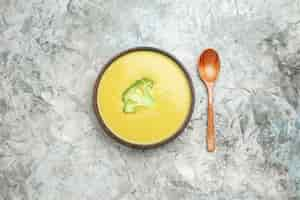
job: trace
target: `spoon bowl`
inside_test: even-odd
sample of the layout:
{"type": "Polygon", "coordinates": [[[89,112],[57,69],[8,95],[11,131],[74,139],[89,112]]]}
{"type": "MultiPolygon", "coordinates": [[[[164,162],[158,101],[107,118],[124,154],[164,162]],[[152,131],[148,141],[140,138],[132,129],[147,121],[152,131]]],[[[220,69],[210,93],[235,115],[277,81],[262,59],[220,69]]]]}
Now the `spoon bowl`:
{"type": "Polygon", "coordinates": [[[218,76],[220,69],[220,60],[218,55],[216,51],[212,49],[206,49],[201,55],[199,60],[198,67],[199,72],[202,80],[203,81],[207,83],[211,83],[215,82],[218,76]]]}

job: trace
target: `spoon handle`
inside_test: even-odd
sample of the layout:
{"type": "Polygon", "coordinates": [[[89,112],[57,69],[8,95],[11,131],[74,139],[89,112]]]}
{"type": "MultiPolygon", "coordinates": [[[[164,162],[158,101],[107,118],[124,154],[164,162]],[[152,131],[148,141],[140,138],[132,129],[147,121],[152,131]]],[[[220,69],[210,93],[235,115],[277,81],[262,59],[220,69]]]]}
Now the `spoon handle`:
{"type": "Polygon", "coordinates": [[[214,152],[215,150],[215,134],[214,117],[213,100],[213,88],[212,86],[208,86],[208,107],[207,130],[207,138],[206,136],[207,142],[207,148],[208,152],[214,152]]]}

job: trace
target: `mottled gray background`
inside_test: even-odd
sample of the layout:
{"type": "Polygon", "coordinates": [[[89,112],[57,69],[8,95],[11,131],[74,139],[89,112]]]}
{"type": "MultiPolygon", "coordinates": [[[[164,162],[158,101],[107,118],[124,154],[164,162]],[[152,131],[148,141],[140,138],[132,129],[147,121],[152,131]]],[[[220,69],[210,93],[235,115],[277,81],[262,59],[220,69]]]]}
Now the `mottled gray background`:
{"type": "Polygon", "coordinates": [[[259,199],[274,200],[300,200],[300,9],[300,0],[253,0],[249,1],[199,0],[127,0],[0,0],[0,200],[25,200],[29,199],[50,200],[191,200],[254,200],[259,199]],[[119,145],[103,134],[92,111],[92,87],[97,74],[108,59],[121,50],[140,45],[158,47],[170,52],[183,62],[192,77],[196,91],[196,104],[192,120],[183,134],[168,145],[153,150],[139,151],[119,145]],[[197,56],[206,47],[213,47],[219,51],[222,62],[222,68],[216,91],[215,101],[218,151],[214,153],[207,153],[205,148],[206,100],[205,89],[197,77],[196,64],[197,56]]]}

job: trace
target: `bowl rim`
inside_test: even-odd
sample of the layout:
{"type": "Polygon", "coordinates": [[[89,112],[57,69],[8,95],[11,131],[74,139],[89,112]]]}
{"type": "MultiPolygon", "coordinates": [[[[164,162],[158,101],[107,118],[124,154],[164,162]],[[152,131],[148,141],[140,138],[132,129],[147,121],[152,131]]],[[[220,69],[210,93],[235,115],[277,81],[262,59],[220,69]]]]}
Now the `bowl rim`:
{"type": "Polygon", "coordinates": [[[170,142],[182,133],[187,126],[191,118],[194,109],[195,99],[195,93],[191,77],[183,65],[176,57],[169,53],[161,49],[155,47],[145,46],[139,46],[124,50],[118,53],[109,60],[100,71],[98,75],[94,85],[93,98],[93,105],[94,111],[99,122],[105,134],[109,136],[118,142],[129,147],[140,149],[148,149],[158,147],[170,142]],[[123,56],[127,54],[133,52],[137,51],[150,51],[154,52],[159,53],[171,59],[177,64],[184,74],[188,82],[191,94],[191,105],[189,109],[188,114],[180,127],[177,131],[167,138],[158,142],[154,143],[144,144],[133,143],[125,140],[118,136],[109,129],[103,120],[97,105],[98,89],[99,83],[101,79],[105,72],[114,61],[123,56]]]}

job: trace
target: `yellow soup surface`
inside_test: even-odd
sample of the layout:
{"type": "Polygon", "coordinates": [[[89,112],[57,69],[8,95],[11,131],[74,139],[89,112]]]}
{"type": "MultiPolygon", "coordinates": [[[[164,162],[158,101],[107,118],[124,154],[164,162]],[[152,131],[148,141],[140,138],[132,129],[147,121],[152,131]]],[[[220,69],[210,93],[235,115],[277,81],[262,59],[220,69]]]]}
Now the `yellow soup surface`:
{"type": "Polygon", "coordinates": [[[189,113],[192,102],[192,95],[188,80],[186,76],[177,63],[170,58],[157,52],[144,50],[146,51],[136,51],[128,53],[114,60],[111,65],[107,68],[99,82],[97,94],[97,103],[100,114],[105,124],[117,137],[130,143],[139,144],[154,144],[162,141],[172,136],[183,124],[189,113]],[[154,99],[154,105],[150,107],[139,107],[135,113],[123,113],[122,93],[131,85],[136,81],[143,78],[153,79],[154,83],[152,90],[152,95],[154,99]]]}

